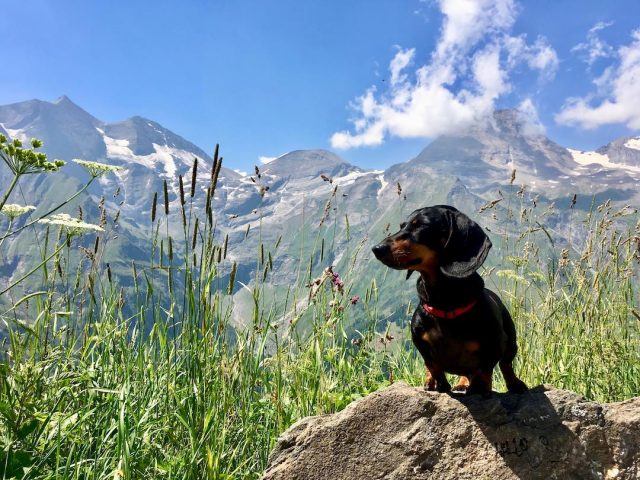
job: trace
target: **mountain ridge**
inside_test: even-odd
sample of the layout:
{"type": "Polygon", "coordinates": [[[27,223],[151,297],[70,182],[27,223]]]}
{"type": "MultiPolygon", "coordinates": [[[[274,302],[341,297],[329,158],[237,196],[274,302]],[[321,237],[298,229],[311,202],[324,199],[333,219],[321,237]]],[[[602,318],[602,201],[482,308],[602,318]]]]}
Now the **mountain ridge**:
{"type": "MultiPolygon", "coordinates": [[[[269,280],[274,288],[287,288],[299,272],[301,259],[312,254],[314,268],[333,264],[339,270],[356,269],[364,281],[372,276],[378,267],[367,254],[351,259],[349,238],[359,238],[364,252],[412,210],[430,204],[452,204],[477,219],[484,204],[494,200],[500,191],[510,187],[513,169],[516,173],[514,192],[524,183],[541,205],[579,193],[638,203],[637,185],[640,174],[628,169],[586,163],[573,151],[556,144],[511,111],[498,111],[489,123],[475,126],[456,135],[439,137],[426,146],[415,158],[393,164],[385,170],[366,169],[352,164],[326,149],[295,150],[257,167],[258,171],[242,175],[223,165],[212,202],[217,235],[229,238],[228,261],[220,266],[223,276],[228,274],[234,261],[238,266],[236,279],[246,285],[255,279],[258,269],[253,267],[263,245],[279,245],[269,280]],[[321,256],[317,250],[317,238],[331,233],[332,239],[321,256]]],[[[202,149],[154,121],[137,115],[118,122],[104,123],[78,107],[67,97],[61,97],[57,103],[30,101],[0,107],[0,128],[15,134],[44,139],[44,151],[53,157],[66,159],[81,158],[123,166],[120,172],[100,178],[89,191],[64,210],[73,214],[80,206],[94,218],[102,198],[110,212],[120,212],[107,259],[115,276],[129,276],[130,260],[145,261],[151,234],[151,204],[155,192],[161,204],[166,181],[170,214],[167,230],[169,235],[182,235],[179,176],[183,177],[184,190],[189,190],[194,162],[199,159],[193,202],[193,216],[206,217],[203,203],[210,182],[211,158],[202,149]]],[[[47,177],[31,176],[20,182],[25,201],[39,204],[36,215],[62,196],[60,191],[72,192],[87,181],[86,171],[71,161],[61,171],[47,177]]],[[[35,250],[23,254],[13,238],[6,243],[19,260],[0,274],[0,283],[25,271],[38,256],[35,250]]],[[[498,231],[498,217],[484,214],[481,221],[488,230],[498,231]]],[[[547,226],[562,232],[563,222],[560,217],[547,226]]],[[[9,171],[0,164],[0,178],[4,184],[9,178],[9,171]]],[[[632,140],[626,139],[620,148],[632,140]]]]}
{"type": "MultiPolygon", "coordinates": [[[[534,176],[556,177],[578,171],[588,174],[601,167],[640,167],[640,137],[628,136],[613,140],[592,152],[584,152],[564,147],[545,137],[539,127],[531,123],[515,109],[497,109],[487,121],[473,125],[457,134],[438,137],[432,141],[414,158],[392,164],[384,170],[392,172],[400,165],[427,164],[432,167],[442,167],[443,161],[467,168],[475,166],[465,162],[482,156],[482,149],[488,157],[481,166],[503,176],[505,168],[514,168],[528,180],[535,180],[534,176]],[[577,162],[572,152],[580,152],[591,157],[577,162]],[[592,153],[610,156],[608,164],[592,153]]],[[[121,142],[128,141],[133,155],[144,156],[158,153],[153,145],[162,145],[191,153],[205,163],[211,163],[210,155],[193,143],[151,119],[136,115],[120,121],[106,122],[95,117],[74,102],[65,94],[51,102],[35,99],[0,106],[0,131],[11,137],[17,137],[23,140],[33,137],[41,138],[45,143],[45,150],[50,156],[66,159],[78,157],[92,160],[118,158],[117,154],[110,157],[109,146],[114,147],[105,137],[121,142]],[[61,145],[60,137],[67,137],[72,145],[61,145]]],[[[339,175],[354,171],[372,171],[344,160],[334,152],[319,148],[315,149],[300,149],[289,152],[259,167],[262,171],[276,174],[339,175]],[[312,164],[306,172],[292,160],[303,162],[321,159],[325,170],[321,172],[312,164]]],[[[229,168],[228,177],[241,177],[238,173],[229,168]]]]}

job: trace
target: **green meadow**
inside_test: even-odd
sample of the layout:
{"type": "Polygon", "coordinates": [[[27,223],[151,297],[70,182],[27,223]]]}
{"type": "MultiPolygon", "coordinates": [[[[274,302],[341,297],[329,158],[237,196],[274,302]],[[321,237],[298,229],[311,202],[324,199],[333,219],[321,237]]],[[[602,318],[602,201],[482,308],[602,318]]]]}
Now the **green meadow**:
{"type": "MultiPolygon", "coordinates": [[[[323,260],[337,233],[331,225],[335,218],[349,218],[344,210],[314,220],[301,236],[297,272],[288,287],[272,288],[270,280],[281,242],[258,243],[253,265],[237,265],[228,253],[230,239],[216,230],[216,215],[211,206],[221,162],[216,157],[206,195],[193,195],[196,176],[185,180],[180,200],[169,205],[165,188],[150,199],[148,259],[128,261],[127,281],[121,271],[117,276],[102,256],[109,243],[105,230],[117,214],[99,206],[97,218],[59,217],[66,204],[22,231],[26,221],[12,208],[14,183],[1,193],[5,232],[0,232],[0,259],[9,265],[17,237],[36,234],[39,255],[22,275],[0,285],[2,340],[0,347],[0,479],[258,479],[278,435],[301,417],[338,411],[354,400],[399,380],[421,386],[425,369],[409,338],[408,323],[414,307],[413,283],[397,284],[411,300],[398,307],[402,314],[390,320],[384,313],[388,300],[401,297],[381,280],[395,274],[376,264],[376,274],[362,275],[361,263],[370,253],[362,237],[347,235],[346,256],[339,271],[323,260]],[[248,285],[235,280],[241,266],[254,272],[248,285]],[[242,294],[242,324],[233,320],[238,292],[242,294]]],[[[538,205],[515,187],[506,199],[471,213],[480,221],[495,215],[505,229],[492,232],[496,261],[482,270],[487,286],[499,292],[512,313],[518,330],[519,352],[515,369],[529,386],[550,383],[605,403],[640,395],[640,317],[637,278],[640,255],[640,218],[634,209],[607,202],[578,211],[568,198],[564,207],[577,241],[570,243],[556,236],[546,223],[556,207],[538,205]]],[[[24,175],[51,175],[59,166],[36,154],[38,142],[30,148],[4,141],[2,153],[18,184],[24,175]]],[[[86,164],[91,179],[110,174],[110,168],[86,164]]],[[[494,389],[505,391],[500,377],[495,375],[494,389]]]]}

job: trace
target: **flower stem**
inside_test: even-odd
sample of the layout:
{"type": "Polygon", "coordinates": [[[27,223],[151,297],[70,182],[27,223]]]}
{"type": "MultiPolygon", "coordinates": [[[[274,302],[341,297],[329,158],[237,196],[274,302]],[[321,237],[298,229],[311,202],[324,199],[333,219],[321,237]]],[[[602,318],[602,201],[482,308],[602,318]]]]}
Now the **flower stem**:
{"type": "Polygon", "coordinates": [[[19,279],[11,284],[10,286],[0,292],[0,296],[4,294],[9,290],[21,282],[34,273],[47,262],[62,250],[67,244],[66,238],[65,240],[50,256],[46,258],[39,264],[19,279]]]}
{"type": "Polygon", "coordinates": [[[17,183],[20,176],[19,174],[15,174],[11,183],[0,204],[0,210],[3,210],[2,209],[9,197],[12,191],[15,187],[17,183]]]}
{"type": "MultiPolygon", "coordinates": [[[[7,228],[7,232],[10,232],[11,228],[13,224],[14,219],[12,218],[9,219],[9,224],[7,228]]],[[[0,248],[1,248],[7,235],[6,233],[4,236],[0,238],[0,248]]]]}
{"type": "Polygon", "coordinates": [[[4,240],[4,238],[15,235],[23,230],[28,227],[36,223],[40,220],[46,217],[55,212],[74,199],[88,188],[95,179],[97,177],[92,177],[80,190],[64,201],[44,214],[33,220],[27,223],[21,227],[14,231],[6,234],[2,237],[0,237],[0,240],[4,240]]]}

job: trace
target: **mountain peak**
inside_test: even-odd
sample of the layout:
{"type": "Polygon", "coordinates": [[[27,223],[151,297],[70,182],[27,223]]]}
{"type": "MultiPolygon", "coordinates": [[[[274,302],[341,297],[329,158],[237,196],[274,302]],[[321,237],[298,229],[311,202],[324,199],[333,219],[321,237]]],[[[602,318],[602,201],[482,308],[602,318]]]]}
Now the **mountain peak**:
{"type": "Polygon", "coordinates": [[[281,156],[265,165],[263,168],[265,172],[281,176],[303,177],[324,174],[329,176],[346,173],[347,171],[360,170],[360,169],[350,164],[334,153],[323,149],[312,149],[310,150],[295,150],[281,156]]]}
{"type": "Polygon", "coordinates": [[[74,102],[66,95],[62,95],[52,102],[41,102],[42,107],[46,110],[52,112],[52,115],[61,115],[66,117],[70,117],[70,121],[79,121],[83,122],[86,121],[95,125],[100,123],[100,121],[74,102]]]}
{"type": "Polygon", "coordinates": [[[145,117],[139,116],[140,115],[135,115],[124,121],[132,122],[130,123],[137,124],[150,126],[152,125],[156,126],[160,126],[160,125],[153,121],[145,117]]]}
{"type": "Polygon", "coordinates": [[[533,114],[516,109],[500,109],[494,111],[492,116],[488,121],[481,124],[473,130],[494,134],[499,134],[518,137],[523,136],[538,136],[543,134],[543,128],[533,114]]]}
{"type": "Polygon", "coordinates": [[[126,140],[127,144],[134,154],[139,155],[147,155],[156,153],[156,147],[153,145],[161,145],[180,150],[189,152],[203,160],[208,162],[212,159],[198,147],[187,140],[156,122],[140,116],[134,116],[122,121],[106,124],[104,124],[103,129],[107,136],[119,140],[126,140]]]}
{"type": "Polygon", "coordinates": [[[75,105],[68,96],[64,95],[63,95],[59,97],[52,103],[57,104],[71,104],[75,105]]]}
{"type": "Polygon", "coordinates": [[[68,96],[62,95],[52,102],[44,102],[60,110],[79,113],[84,116],[89,116],[92,118],[96,118],[91,115],[85,110],[77,104],[71,100],[68,96]]]}
{"type": "Polygon", "coordinates": [[[102,140],[95,129],[101,122],[63,95],[53,102],[38,100],[37,99],[0,106],[0,121],[6,131],[11,133],[11,137],[24,138],[40,138],[46,146],[46,152],[50,157],[66,159],[73,158],[100,158],[104,151],[102,140]]]}
{"type": "Polygon", "coordinates": [[[633,169],[640,167],[640,137],[636,136],[625,136],[612,141],[606,145],[596,150],[596,153],[606,156],[611,163],[619,165],[623,167],[630,167],[633,169]]]}

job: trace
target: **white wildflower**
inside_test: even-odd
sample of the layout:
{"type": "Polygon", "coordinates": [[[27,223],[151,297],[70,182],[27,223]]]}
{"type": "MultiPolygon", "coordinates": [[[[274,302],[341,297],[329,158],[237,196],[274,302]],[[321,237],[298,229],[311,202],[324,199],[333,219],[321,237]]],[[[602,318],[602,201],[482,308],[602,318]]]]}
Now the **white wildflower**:
{"type": "Polygon", "coordinates": [[[74,218],[67,214],[55,214],[48,218],[42,219],[38,221],[40,223],[61,226],[69,236],[75,236],[82,235],[89,232],[101,232],[105,230],[99,226],[94,224],[90,224],[76,218],[74,218]]]}
{"type": "Polygon", "coordinates": [[[102,163],[91,161],[76,159],[72,160],[78,164],[86,168],[92,177],[97,177],[101,176],[106,173],[114,172],[123,169],[120,166],[110,165],[102,163]]]}
{"type": "Polygon", "coordinates": [[[13,220],[17,217],[27,213],[30,211],[36,210],[34,206],[23,206],[15,204],[5,204],[0,211],[0,212],[8,217],[13,220]]]}

